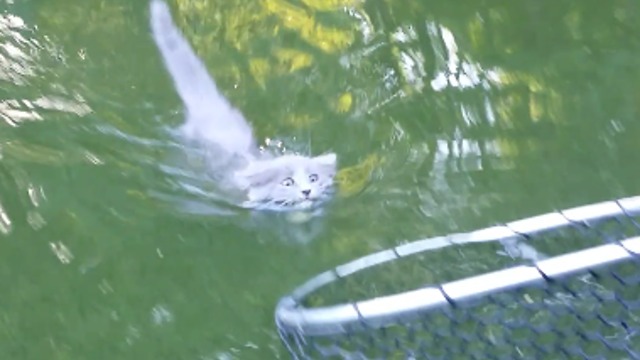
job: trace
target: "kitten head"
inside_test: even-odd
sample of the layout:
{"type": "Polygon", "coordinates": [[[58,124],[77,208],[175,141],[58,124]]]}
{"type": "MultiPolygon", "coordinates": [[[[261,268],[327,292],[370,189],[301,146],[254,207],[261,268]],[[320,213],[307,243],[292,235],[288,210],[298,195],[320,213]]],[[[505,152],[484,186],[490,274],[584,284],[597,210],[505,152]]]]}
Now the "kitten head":
{"type": "Polygon", "coordinates": [[[331,153],[313,157],[309,157],[294,155],[286,155],[267,160],[256,161],[251,163],[237,174],[246,186],[250,203],[276,207],[286,209],[297,209],[310,207],[315,203],[327,197],[331,190],[337,167],[336,155],[331,153]]]}

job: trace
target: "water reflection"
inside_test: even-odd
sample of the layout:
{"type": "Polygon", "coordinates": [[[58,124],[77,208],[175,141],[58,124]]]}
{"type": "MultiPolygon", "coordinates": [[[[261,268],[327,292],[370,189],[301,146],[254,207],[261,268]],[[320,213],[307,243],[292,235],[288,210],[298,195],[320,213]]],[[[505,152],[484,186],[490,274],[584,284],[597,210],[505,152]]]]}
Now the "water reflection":
{"type": "Polygon", "coordinates": [[[74,94],[74,99],[68,99],[58,96],[45,96],[38,98],[33,101],[34,105],[39,107],[43,110],[52,110],[70,113],[81,117],[91,113],[91,108],[86,103],[82,96],[78,94],[74,94]]]}
{"type": "MultiPolygon", "coordinates": [[[[41,83],[40,77],[55,69],[46,69],[42,64],[47,56],[56,60],[60,58],[60,50],[55,47],[48,38],[40,39],[36,31],[28,27],[22,18],[16,15],[4,13],[0,15],[0,79],[11,83],[18,88],[41,83]]],[[[44,111],[55,111],[68,113],[83,117],[92,111],[81,95],[76,92],[68,92],[65,87],[55,84],[47,84],[47,88],[51,89],[62,94],[43,94],[32,100],[28,99],[7,99],[8,93],[0,103],[0,117],[9,125],[13,127],[17,126],[24,122],[44,120],[44,111]]],[[[10,94],[21,93],[15,89],[10,94]]]]}
{"type": "Polygon", "coordinates": [[[6,235],[7,234],[11,231],[12,227],[12,223],[7,212],[4,207],[0,203],[0,232],[6,235]]]}
{"type": "Polygon", "coordinates": [[[69,264],[73,260],[74,256],[70,250],[66,245],[61,242],[49,242],[50,248],[55,255],[62,264],[69,264]]]}
{"type": "MultiPolygon", "coordinates": [[[[4,82],[3,98],[0,102],[0,135],[0,170],[3,175],[0,179],[0,191],[4,194],[0,208],[0,232],[8,235],[14,230],[24,230],[25,226],[36,232],[49,224],[45,214],[48,198],[45,194],[45,180],[37,175],[31,165],[63,167],[79,159],[84,150],[78,144],[68,141],[73,129],[67,125],[66,131],[58,131],[56,136],[45,136],[52,131],[46,124],[65,116],[76,118],[87,116],[92,110],[81,95],[76,91],[71,90],[63,75],[67,65],[61,62],[61,48],[53,43],[50,37],[42,36],[37,29],[29,25],[18,15],[5,11],[0,16],[0,80],[4,82]]],[[[59,242],[50,242],[50,249],[62,263],[68,263],[73,257],[67,246],[59,242]]]]}
{"type": "Polygon", "coordinates": [[[42,115],[43,111],[51,110],[73,114],[81,117],[91,113],[91,108],[86,104],[82,98],[78,96],[74,99],[65,99],[64,97],[51,95],[39,97],[32,101],[27,99],[15,100],[6,100],[0,102],[0,117],[9,125],[13,127],[17,126],[26,121],[39,121],[44,119],[42,115]]]}
{"type": "Polygon", "coordinates": [[[10,82],[17,85],[23,85],[27,83],[27,78],[35,75],[35,67],[30,54],[38,49],[37,44],[30,39],[25,38],[22,33],[28,31],[27,27],[23,19],[15,15],[5,13],[0,15],[0,35],[2,38],[0,46],[2,50],[0,53],[0,79],[10,82]]]}
{"type": "Polygon", "coordinates": [[[480,85],[486,90],[489,90],[492,85],[500,83],[500,69],[491,69],[485,70],[478,64],[460,58],[458,46],[453,33],[447,27],[431,22],[427,26],[427,32],[431,40],[431,43],[434,48],[436,63],[435,67],[438,69],[431,83],[432,88],[436,91],[441,91],[448,87],[463,89],[470,88],[480,85]]]}
{"type": "Polygon", "coordinates": [[[13,127],[18,126],[19,123],[26,121],[43,120],[39,113],[34,110],[24,110],[20,109],[22,103],[14,99],[0,102],[0,117],[9,125],[13,127]]]}

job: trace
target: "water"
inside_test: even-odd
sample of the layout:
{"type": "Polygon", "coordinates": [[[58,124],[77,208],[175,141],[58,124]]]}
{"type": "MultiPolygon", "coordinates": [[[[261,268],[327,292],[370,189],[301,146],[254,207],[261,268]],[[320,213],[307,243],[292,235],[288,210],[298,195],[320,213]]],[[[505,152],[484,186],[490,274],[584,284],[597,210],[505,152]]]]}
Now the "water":
{"type": "MultiPolygon", "coordinates": [[[[278,298],[311,276],[339,263],[404,241],[472,229],[566,207],[638,194],[639,72],[636,62],[640,55],[638,4],[632,1],[563,1],[479,2],[315,0],[176,0],[172,5],[177,21],[208,65],[223,91],[253,123],[259,137],[290,149],[337,152],[342,167],[340,191],[319,220],[293,225],[280,215],[240,212],[219,206],[214,200],[177,186],[185,179],[162,172],[162,165],[189,171],[191,190],[207,190],[207,180],[198,174],[198,161],[180,160],[178,145],[166,131],[181,122],[181,106],[148,33],[146,1],[6,0],[0,3],[0,78],[2,82],[0,109],[0,247],[0,359],[252,359],[287,358],[274,332],[273,308],[278,298]]],[[[487,252],[488,264],[503,255],[487,252]]],[[[455,266],[444,259],[431,267],[455,266]]]]}

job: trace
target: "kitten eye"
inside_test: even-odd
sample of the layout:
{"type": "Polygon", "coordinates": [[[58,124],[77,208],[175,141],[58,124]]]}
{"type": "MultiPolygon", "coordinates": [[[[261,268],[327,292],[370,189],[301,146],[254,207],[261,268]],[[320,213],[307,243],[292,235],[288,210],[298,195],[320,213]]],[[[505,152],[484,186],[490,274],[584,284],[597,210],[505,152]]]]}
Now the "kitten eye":
{"type": "Polygon", "coordinates": [[[312,183],[316,182],[318,179],[318,175],[316,174],[311,174],[309,177],[309,181],[312,183]]]}
{"type": "Polygon", "coordinates": [[[294,184],[294,180],[291,178],[286,178],[280,183],[284,186],[288,187],[293,185],[294,184]]]}

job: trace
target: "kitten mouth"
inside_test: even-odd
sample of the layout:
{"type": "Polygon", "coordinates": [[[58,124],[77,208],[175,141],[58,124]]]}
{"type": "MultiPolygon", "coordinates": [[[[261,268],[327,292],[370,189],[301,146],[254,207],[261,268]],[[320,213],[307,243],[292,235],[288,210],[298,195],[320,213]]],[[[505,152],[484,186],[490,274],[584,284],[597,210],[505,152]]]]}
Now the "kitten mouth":
{"type": "Polygon", "coordinates": [[[277,200],[273,201],[273,204],[281,206],[289,207],[299,205],[309,205],[315,202],[316,199],[311,198],[307,197],[308,198],[300,199],[295,201],[285,200],[277,200]]]}
{"type": "Polygon", "coordinates": [[[272,202],[274,203],[274,204],[282,206],[292,206],[296,204],[298,202],[293,201],[283,200],[276,200],[272,202]]]}

